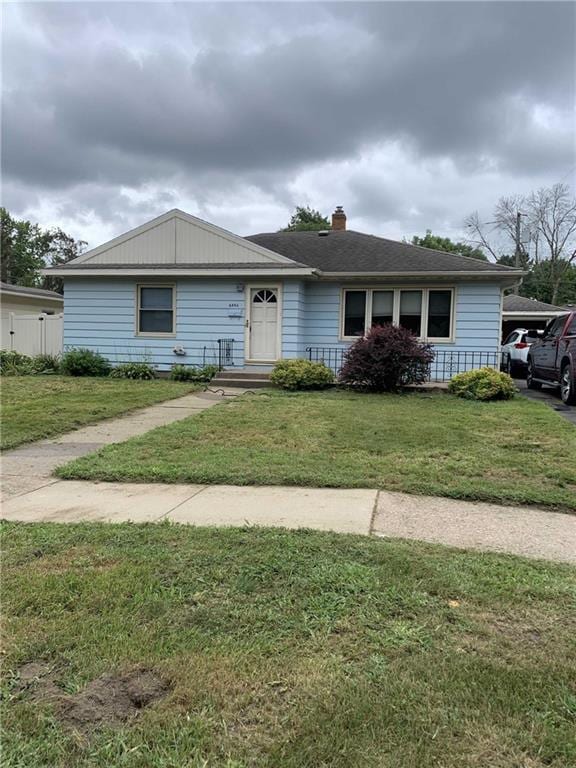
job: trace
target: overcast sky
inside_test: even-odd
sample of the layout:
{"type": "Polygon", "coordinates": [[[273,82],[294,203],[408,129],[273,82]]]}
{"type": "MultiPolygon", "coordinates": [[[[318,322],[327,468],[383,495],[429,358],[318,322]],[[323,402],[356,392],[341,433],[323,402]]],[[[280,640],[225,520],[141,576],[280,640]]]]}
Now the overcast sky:
{"type": "Polygon", "coordinates": [[[575,4],[538,2],[180,4],[140,3],[32,3],[3,5],[3,203],[13,214],[64,229],[94,246],[175,206],[243,235],[282,227],[296,204],[308,204],[329,215],[336,205],[344,205],[351,228],[398,238],[430,230],[456,238],[464,235],[463,217],[477,208],[487,218],[498,196],[525,192],[561,180],[573,184],[575,172],[575,4]]]}

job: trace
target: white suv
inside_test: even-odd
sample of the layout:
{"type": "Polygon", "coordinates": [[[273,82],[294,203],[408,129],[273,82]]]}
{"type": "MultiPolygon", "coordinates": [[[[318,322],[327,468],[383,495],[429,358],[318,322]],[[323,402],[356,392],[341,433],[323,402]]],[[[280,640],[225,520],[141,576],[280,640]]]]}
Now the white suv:
{"type": "Polygon", "coordinates": [[[501,348],[501,369],[511,375],[515,374],[526,369],[529,349],[532,343],[540,337],[541,332],[536,330],[530,330],[519,328],[510,333],[504,342],[501,348]]]}

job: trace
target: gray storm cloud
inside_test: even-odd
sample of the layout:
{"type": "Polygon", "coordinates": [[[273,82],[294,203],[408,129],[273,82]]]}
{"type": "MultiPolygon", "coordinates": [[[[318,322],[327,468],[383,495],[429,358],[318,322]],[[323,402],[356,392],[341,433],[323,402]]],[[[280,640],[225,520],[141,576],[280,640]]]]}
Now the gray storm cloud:
{"type": "Polygon", "coordinates": [[[2,155],[5,204],[21,214],[57,216],[59,211],[79,230],[87,215],[115,230],[144,213],[160,211],[167,200],[181,198],[204,210],[216,207],[224,225],[235,219],[233,194],[255,210],[252,221],[272,230],[283,224],[290,204],[299,198],[325,209],[347,200],[324,199],[323,179],[313,177],[340,168],[338,192],[354,201],[356,212],[380,231],[387,218],[406,230],[430,216],[427,227],[449,222],[487,201],[496,189],[524,191],[567,175],[574,162],[574,66],[575,7],[569,3],[425,3],[219,5],[163,4],[46,3],[9,6],[5,10],[2,155]],[[454,176],[438,177],[438,195],[429,203],[417,182],[419,167],[446,160],[461,180],[470,180],[470,196],[454,211],[454,176]],[[363,174],[359,156],[373,155],[373,170],[382,162],[382,185],[378,189],[378,174],[363,174]],[[398,146],[403,161],[383,160],[382,147],[398,146]],[[255,212],[264,197],[272,207],[266,216],[255,212]],[[414,168],[408,188],[404,183],[406,162],[414,168]]]}

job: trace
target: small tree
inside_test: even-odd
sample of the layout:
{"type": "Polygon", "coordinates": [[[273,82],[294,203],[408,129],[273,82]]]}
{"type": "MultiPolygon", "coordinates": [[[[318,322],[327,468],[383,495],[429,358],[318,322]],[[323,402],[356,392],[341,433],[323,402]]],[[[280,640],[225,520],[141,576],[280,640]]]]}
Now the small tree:
{"type": "Polygon", "coordinates": [[[331,225],[328,219],[318,211],[307,207],[296,206],[295,212],[292,216],[288,225],[279,231],[318,231],[331,229],[331,225]]]}
{"type": "Polygon", "coordinates": [[[355,342],[344,355],[344,363],[339,375],[339,382],[346,386],[376,392],[398,391],[404,386],[424,383],[429,377],[430,366],[434,358],[434,353],[431,345],[420,343],[411,330],[387,324],[382,326],[375,326],[369,330],[366,336],[355,342]]]}

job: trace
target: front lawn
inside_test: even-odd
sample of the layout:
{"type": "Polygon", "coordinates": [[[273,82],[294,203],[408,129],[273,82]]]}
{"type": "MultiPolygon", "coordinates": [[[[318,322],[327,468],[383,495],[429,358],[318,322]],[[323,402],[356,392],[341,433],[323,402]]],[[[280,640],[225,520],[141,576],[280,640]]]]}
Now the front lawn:
{"type": "Polygon", "coordinates": [[[165,380],[141,381],[101,378],[76,378],[60,376],[12,376],[2,378],[0,383],[1,449],[12,448],[20,444],[64,433],[75,428],[165,400],[181,396],[193,390],[195,386],[165,380]]]}
{"type": "Polygon", "coordinates": [[[367,395],[336,391],[321,393],[293,394],[274,392],[246,396],[198,415],[79,459],[57,471],[64,478],[118,481],[145,481],[384,488],[389,490],[501,502],[543,504],[566,510],[576,510],[576,429],[546,406],[520,397],[508,402],[482,403],[467,401],[443,394],[367,395]]]}
{"type": "Polygon", "coordinates": [[[6,641],[3,660],[3,763],[6,767],[75,768],[321,768],[470,768],[565,767],[576,764],[575,618],[576,570],[507,556],[460,552],[425,544],[318,533],[255,529],[217,530],[168,525],[36,525],[4,525],[3,606],[6,641]],[[112,694],[125,679],[155,686],[155,697],[139,698],[134,708],[112,694]],[[116,716],[124,705],[134,716],[123,721],[116,716]]]}

